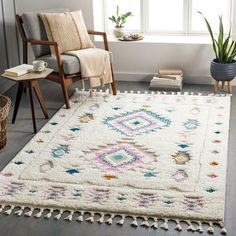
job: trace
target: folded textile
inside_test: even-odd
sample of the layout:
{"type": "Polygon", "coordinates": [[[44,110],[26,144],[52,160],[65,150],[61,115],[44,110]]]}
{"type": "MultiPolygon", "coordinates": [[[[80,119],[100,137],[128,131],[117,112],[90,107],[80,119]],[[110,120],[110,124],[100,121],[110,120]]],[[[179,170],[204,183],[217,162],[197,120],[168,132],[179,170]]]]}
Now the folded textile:
{"type": "Polygon", "coordinates": [[[86,49],[83,49],[74,51],[70,51],[65,54],[76,56],[80,61],[81,69],[81,73],[83,78],[89,78],[89,82],[91,87],[98,87],[98,86],[107,84],[112,83],[112,76],[111,72],[110,59],[109,52],[102,49],[96,48],[90,48],[86,49]]]}

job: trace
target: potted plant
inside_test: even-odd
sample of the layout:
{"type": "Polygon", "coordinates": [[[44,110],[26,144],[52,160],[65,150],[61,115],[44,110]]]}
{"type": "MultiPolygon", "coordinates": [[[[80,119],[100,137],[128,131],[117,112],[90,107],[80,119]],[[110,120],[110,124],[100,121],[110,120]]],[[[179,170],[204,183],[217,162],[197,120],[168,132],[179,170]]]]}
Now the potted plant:
{"type": "Polygon", "coordinates": [[[124,35],[124,31],[123,29],[128,17],[132,16],[132,12],[127,12],[123,14],[120,14],[119,7],[119,5],[117,5],[116,11],[115,15],[113,15],[107,19],[111,20],[114,24],[115,22],[115,27],[113,31],[113,35],[117,38],[122,37],[124,35]]]}
{"type": "Polygon", "coordinates": [[[215,58],[211,62],[210,71],[213,78],[217,81],[229,81],[233,80],[236,75],[236,62],[234,59],[236,55],[236,42],[232,40],[231,29],[231,27],[226,37],[224,34],[224,28],[222,18],[222,16],[219,16],[219,30],[218,37],[215,37],[213,33],[212,29],[208,21],[201,12],[199,12],[203,17],[206,23],[207,27],[208,30],[211,37],[213,49],[215,54],[215,58]]]}

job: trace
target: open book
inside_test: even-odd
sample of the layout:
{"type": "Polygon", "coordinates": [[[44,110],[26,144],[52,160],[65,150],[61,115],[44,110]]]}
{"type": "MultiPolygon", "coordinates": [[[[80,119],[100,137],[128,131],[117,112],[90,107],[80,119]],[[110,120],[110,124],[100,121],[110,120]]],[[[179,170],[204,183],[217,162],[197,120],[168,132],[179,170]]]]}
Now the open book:
{"type": "Polygon", "coordinates": [[[33,65],[23,64],[18,66],[5,70],[5,74],[11,76],[21,76],[30,72],[33,71],[33,65]]]}

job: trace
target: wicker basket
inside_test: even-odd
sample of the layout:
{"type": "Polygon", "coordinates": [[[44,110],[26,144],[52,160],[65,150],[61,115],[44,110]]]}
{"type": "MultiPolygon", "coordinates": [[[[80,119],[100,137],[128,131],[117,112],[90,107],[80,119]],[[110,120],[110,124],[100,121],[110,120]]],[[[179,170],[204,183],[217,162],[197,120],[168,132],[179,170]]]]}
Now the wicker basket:
{"type": "Polygon", "coordinates": [[[6,133],[7,127],[7,120],[9,112],[10,104],[11,106],[11,101],[8,97],[1,95],[0,96],[0,153],[3,150],[7,143],[7,131],[6,133]]]}

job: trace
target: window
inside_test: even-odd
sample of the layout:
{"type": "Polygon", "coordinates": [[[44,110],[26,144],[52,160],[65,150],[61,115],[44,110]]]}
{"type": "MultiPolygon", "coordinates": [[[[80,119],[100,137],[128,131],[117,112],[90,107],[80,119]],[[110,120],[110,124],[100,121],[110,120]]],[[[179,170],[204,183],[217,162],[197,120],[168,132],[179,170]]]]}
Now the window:
{"type": "MultiPolygon", "coordinates": [[[[128,11],[132,11],[133,15],[134,16],[130,17],[125,26],[127,30],[140,30],[141,19],[140,18],[140,0],[107,0],[106,3],[105,8],[106,6],[106,14],[107,18],[115,13],[116,9],[116,6],[119,5],[119,9],[120,13],[124,13],[128,11]]],[[[108,21],[107,24],[107,29],[113,29],[114,27],[114,23],[113,25],[111,21],[108,21]]]]}
{"type": "Polygon", "coordinates": [[[231,18],[231,9],[233,0],[127,0],[94,0],[94,19],[95,27],[99,27],[98,25],[102,26],[107,32],[111,32],[114,26],[111,21],[108,20],[108,17],[115,14],[116,6],[119,5],[121,14],[130,11],[134,14],[128,19],[125,28],[131,32],[134,31],[149,34],[178,34],[182,35],[199,34],[207,34],[207,29],[203,19],[197,11],[201,11],[207,18],[215,31],[218,31],[218,16],[221,15],[223,16],[224,25],[229,29],[231,18]]]}
{"type": "Polygon", "coordinates": [[[199,11],[203,12],[205,16],[209,21],[215,32],[216,30],[217,32],[219,20],[218,16],[221,15],[223,16],[224,24],[224,25],[229,26],[230,24],[230,10],[231,6],[230,1],[224,0],[192,0],[191,15],[192,18],[191,23],[191,30],[197,32],[202,32],[207,31],[206,26],[202,23],[202,19],[198,13],[198,11],[199,11]]]}
{"type": "Polygon", "coordinates": [[[148,13],[148,29],[151,31],[175,31],[179,32],[183,30],[184,18],[183,20],[184,6],[184,0],[149,0],[148,13]]]}

